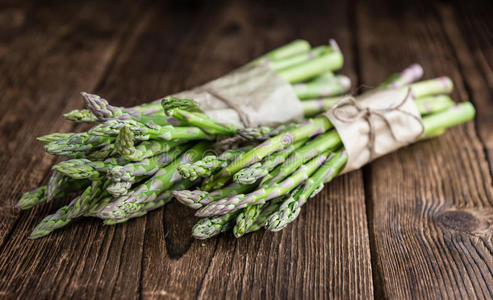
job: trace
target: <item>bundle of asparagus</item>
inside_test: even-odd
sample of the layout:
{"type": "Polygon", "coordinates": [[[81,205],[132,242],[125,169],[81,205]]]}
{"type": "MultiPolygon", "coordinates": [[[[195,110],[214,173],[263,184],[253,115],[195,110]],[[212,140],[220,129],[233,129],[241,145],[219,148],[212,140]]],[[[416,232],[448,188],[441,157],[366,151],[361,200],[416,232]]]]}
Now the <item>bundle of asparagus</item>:
{"type": "MultiPolygon", "coordinates": [[[[192,100],[169,97],[131,108],[115,107],[99,96],[82,93],[88,109],[69,112],[65,116],[72,121],[96,123],[89,131],[80,133],[54,133],[39,138],[49,153],[69,158],[53,166],[53,173],[47,185],[25,193],[17,205],[21,210],[58,198],[74,197],[64,206],[41,221],[32,232],[30,238],[42,237],[68,224],[73,218],[85,216],[102,218],[107,225],[121,223],[163,206],[174,198],[197,211],[197,216],[203,217],[193,229],[193,236],[200,239],[209,238],[234,226],[233,231],[237,237],[264,227],[275,232],[283,228],[297,217],[303,204],[343,170],[348,157],[339,135],[325,116],[317,116],[304,122],[285,124],[275,128],[265,127],[245,128],[238,124],[221,122],[210,117],[211,113],[192,100]]],[[[289,83],[299,99],[305,116],[309,117],[325,111],[337,102],[349,88],[350,82],[347,77],[331,73],[342,66],[342,56],[335,44],[311,49],[306,41],[295,41],[250,63],[269,67],[289,83]]],[[[467,102],[456,106],[446,94],[452,90],[452,83],[447,77],[412,83],[422,76],[422,68],[415,64],[403,72],[392,76],[377,89],[390,89],[409,88],[414,97],[414,101],[423,119],[424,131],[422,138],[440,135],[447,128],[473,118],[474,108],[467,102]]]]}
{"type": "MultiPolygon", "coordinates": [[[[179,202],[198,210],[196,215],[203,218],[193,227],[193,236],[198,239],[207,239],[233,227],[233,233],[237,237],[264,227],[271,231],[279,231],[297,218],[303,205],[343,170],[348,158],[340,137],[329,120],[324,115],[310,119],[304,123],[291,127],[261,143],[247,151],[243,151],[233,160],[223,164],[213,162],[223,161],[223,155],[208,157],[206,162],[202,161],[183,165],[178,169],[183,176],[207,176],[200,188],[195,190],[181,190],[172,192],[179,202]]],[[[452,90],[452,82],[445,77],[414,83],[421,75],[419,66],[413,66],[399,75],[390,77],[379,89],[396,88],[409,89],[421,116],[424,129],[420,139],[430,138],[442,134],[447,128],[472,119],[475,113],[474,108],[468,101],[456,105],[446,94],[452,90]]],[[[324,109],[335,102],[323,100],[324,109]]]]}
{"type": "MultiPolygon", "coordinates": [[[[168,97],[130,108],[112,106],[104,99],[96,95],[82,92],[82,96],[85,100],[86,109],[72,111],[63,115],[69,120],[96,124],[89,131],[77,133],[53,133],[38,138],[48,153],[69,158],[53,166],[53,173],[46,185],[24,194],[16,206],[21,209],[28,209],[38,204],[61,198],[73,197],[69,203],[44,219],[33,231],[30,238],[38,238],[66,225],[75,217],[88,216],[103,218],[105,224],[120,223],[162,206],[172,199],[172,191],[188,189],[198,184],[203,173],[192,170],[184,176],[186,163],[204,164],[204,168],[210,165],[203,161],[203,154],[216,149],[242,147],[223,154],[211,164],[223,166],[240,152],[248,150],[255,141],[265,139],[279,132],[283,127],[275,129],[260,127],[252,129],[218,121],[209,117],[209,111],[202,109],[195,101],[168,97]],[[178,166],[183,171],[178,173],[178,166]]],[[[299,99],[321,98],[316,101],[348,92],[351,81],[345,76],[331,73],[342,66],[343,56],[334,41],[330,45],[313,48],[305,41],[297,40],[265,55],[249,64],[255,66],[266,66],[292,85],[293,90],[299,99]]],[[[306,112],[312,114],[317,110],[307,101],[306,112]]]]}

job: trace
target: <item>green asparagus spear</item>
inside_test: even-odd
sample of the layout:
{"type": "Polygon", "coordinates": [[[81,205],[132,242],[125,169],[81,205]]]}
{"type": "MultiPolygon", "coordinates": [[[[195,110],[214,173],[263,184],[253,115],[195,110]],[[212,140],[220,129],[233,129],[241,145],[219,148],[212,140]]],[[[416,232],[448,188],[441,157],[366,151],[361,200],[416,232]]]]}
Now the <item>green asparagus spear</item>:
{"type": "Polygon", "coordinates": [[[268,202],[269,203],[252,205],[247,207],[240,212],[236,218],[236,223],[233,229],[233,233],[237,239],[247,233],[255,231],[261,228],[265,225],[267,218],[272,214],[277,211],[284,199],[283,197],[279,197],[268,202]]]}
{"type": "Polygon", "coordinates": [[[204,113],[196,111],[197,103],[193,106],[189,103],[195,101],[188,99],[178,99],[174,97],[166,97],[162,102],[163,108],[165,112],[168,116],[173,117],[189,125],[195,126],[212,135],[233,135],[239,128],[235,126],[226,124],[221,124],[205,115],[204,113]],[[186,101],[185,109],[179,106],[181,101],[186,101]],[[189,106],[191,106],[195,109],[190,110],[189,106]]]}
{"type": "Polygon", "coordinates": [[[327,158],[330,152],[329,151],[325,151],[304,165],[282,182],[268,187],[262,187],[259,189],[246,195],[242,194],[237,195],[217,201],[211,203],[197,211],[196,216],[203,217],[218,215],[233,212],[251,205],[264,203],[275,198],[280,197],[288,193],[298,185],[306,180],[327,158]]]}
{"type": "Polygon", "coordinates": [[[47,187],[46,185],[37,188],[31,191],[24,193],[20,200],[19,201],[16,205],[17,208],[25,210],[33,207],[34,206],[47,200],[46,193],[47,187]]]}
{"type": "Polygon", "coordinates": [[[197,239],[207,239],[219,234],[219,233],[224,232],[230,228],[233,222],[232,222],[238,213],[239,212],[228,213],[223,215],[205,218],[200,219],[194,226],[192,230],[192,236],[197,239]]]}
{"type": "Polygon", "coordinates": [[[253,64],[264,64],[274,60],[279,60],[284,59],[297,54],[304,53],[308,52],[310,49],[310,45],[307,41],[303,40],[296,40],[292,42],[274,50],[273,50],[251,62],[253,64]]]}
{"type": "Polygon", "coordinates": [[[306,62],[282,69],[277,72],[282,78],[291,83],[300,82],[314,77],[325,72],[335,70],[341,68],[343,63],[343,56],[338,47],[333,45],[330,51],[306,62]]]}
{"type": "Polygon", "coordinates": [[[114,136],[118,135],[120,128],[127,125],[134,135],[135,140],[163,139],[168,141],[173,140],[179,140],[183,141],[205,139],[211,139],[211,136],[197,127],[176,127],[169,125],[165,126],[161,126],[149,123],[145,124],[132,120],[110,120],[96,126],[89,130],[89,134],[97,136],[114,136]]]}
{"type": "Polygon", "coordinates": [[[68,139],[71,135],[72,137],[73,133],[51,133],[53,134],[49,134],[42,136],[38,137],[37,140],[45,144],[63,139],[68,139]]]}
{"type": "Polygon", "coordinates": [[[271,231],[278,231],[284,228],[298,216],[302,206],[305,204],[308,199],[314,197],[317,193],[323,189],[324,184],[332,180],[344,167],[347,161],[347,153],[343,150],[335,151],[331,158],[326,160],[324,164],[306,181],[300,189],[294,192],[283,202],[278,211],[271,215],[267,221],[266,228],[271,231]]]}
{"type": "Polygon", "coordinates": [[[168,190],[173,184],[182,180],[182,177],[178,173],[177,168],[180,164],[200,159],[202,153],[210,147],[210,143],[204,141],[196,144],[177,159],[165,167],[160,169],[148,180],[139,186],[133,191],[121,197],[110,204],[98,213],[98,217],[105,219],[111,219],[124,218],[126,213],[127,206],[142,202],[150,202],[155,201],[162,192],[168,190]]]}
{"type": "Polygon", "coordinates": [[[334,149],[340,146],[342,142],[339,136],[335,130],[331,130],[318,136],[295,151],[288,157],[284,163],[279,166],[273,171],[263,178],[260,184],[263,185],[269,185],[277,183],[281,181],[305,163],[317,155],[324,152],[324,151],[334,149]]]}
{"type": "Polygon", "coordinates": [[[169,152],[163,153],[143,160],[139,162],[128,163],[122,166],[112,166],[108,168],[107,173],[108,178],[111,182],[107,189],[113,196],[118,197],[125,195],[133,183],[136,182],[136,178],[140,178],[140,179],[154,175],[159,169],[166,166],[176,159],[181,154],[191,146],[183,144],[174,148],[169,152]]]}
{"type": "Polygon", "coordinates": [[[258,179],[262,178],[267,175],[270,171],[280,164],[284,162],[289,155],[294,151],[303,145],[307,140],[301,140],[294,143],[281,150],[276,152],[270,156],[267,157],[263,160],[239,171],[233,176],[234,181],[240,184],[251,184],[255,183],[258,179]]]}
{"type": "Polygon", "coordinates": [[[342,94],[348,92],[351,84],[350,79],[346,76],[340,75],[329,77],[326,76],[317,78],[309,82],[294,84],[293,88],[298,98],[302,100],[306,99],[310,99],[322,97],[334,96],[342,94]]]}
{"type": "Polygon", "coordinates": [[[134,147],[134,136],[131,130],[127,126],[123,126],[120,130],[117,137],[116,142],[116,150],[121,156],[127,160],[132,161],[139,161],[165,152],[169,152],[173,148],[180,144],[176,141],[168,141],[159,139],[155,140],[143,141],[138,145],[134,147]]]}
{"type": "Polygon", "coordinates": [[[228,166],[224,168],[218,173],[211,177],[211,179],[204,185],[202,189],[207,191],[221,187],[237,172],[241,169],[249,166],[261,160],[268,155],[285,147],[295,142],[323,133],[332,127],[332,125],[328,119],[324,117],[317,117],[309,120],[294,129],[287,131],[267,140],[251,150],[241,155],[228,166]]]}
{"type": "Polygon", "coordinates": [[[191,191],[187,190],[178,190],[172,193],[178,201],[183,204],[194,209],[198,209],[210,203],[227,197],[252,191],[257,185],[255,184],[245,185],[234,183],[232,183],[222,188],[210,192],[199,190],[195,190],[191,191]]]}

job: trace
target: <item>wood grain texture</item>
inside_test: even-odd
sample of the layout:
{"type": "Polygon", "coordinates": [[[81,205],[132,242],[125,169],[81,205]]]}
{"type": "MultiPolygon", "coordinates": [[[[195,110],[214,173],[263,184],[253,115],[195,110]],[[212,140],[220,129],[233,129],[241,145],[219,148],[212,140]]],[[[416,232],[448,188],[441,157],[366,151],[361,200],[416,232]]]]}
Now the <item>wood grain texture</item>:
{"type": "MultiPolygon", "coordinates": [[[[451,129],[441,137],[414,145],[380,159],[365,168],[365,181],[373,247],[372,251],[376,276],[375,287],[376,295],[391,298],[472,298],[487,299],[493,297],[492,223],[493,211],[493,193],[488,163],[482,144],[475,131],[473,122],[451,129]]],[[[452,96],[458,101],[472,98],[465,87],[469,73],[458,65],[456,51],[466,51],[464,47],[457,49],[450,44],[450,39],[455,39],[458,44],[461,38],[454,29],[454,22],[447,6],[439,6],[426,9],[424,3],[417,3],[413,6],[396,4],[383,10],[381,5],[368,5],[362,2],[358,7],[358,42],[361,64],[361,80],[374,86],[389,73],[417,61],[423,65],[427,77],[449,75],[456,84],[456,90],[452,96]]],[[[483,110],[482,103],[492,99],[478,99],[475,103],[479,111],[483,110]]]]}
{"type": "Polygon", "coordinates": [[[343,298],[470,298],[489,299],[493,297],[493,227],[492,150],[493,22],[491,4],[482,7],[473,1],[452,3],[382,1],[371,4],[365,1],[288,1],[281,4],[246,1],[170,1],[166,2],[56,1],[43,2],[3,1],[0,5],[0,104],[0,165],[3,171],[0,185],[0,298],[144,299],[239,298],[343,298]],[[297,220],[279,233],[259,231],[236,240],[230,233],[206,241],[196,241],[189,235],[195,220],[192,211],[176,203],[121,225],[104,227],[97,219],[84,219],[35,242],[25,239],[38,222],[57,207],[58,203],[43,205],[28,212],[19,212],[12,207],[23,192],[45,182],[54,158],[45,154],[33,137],[52,131],[78,131],[84,128],[62,120],[61,113],[82,106],[79,91],[97,92],[116,105],[131,106],[200,84],[224,74],[260,55],[296,38],[308,39],[313,45],[325,44],[330,37],[337,40],[345,56],[344,74],[352,78],[354,92],[376,85],[390,74],[418,61],[425,67],[427,77],[449,75],[457,86],[452,96],[456,100],[472,100],[478,109],[478,117],[474,122],[452,129],[438,139],[422,142],[380,159],[363,169],[337,178],[316,197],[308,202],[297,220]]]}

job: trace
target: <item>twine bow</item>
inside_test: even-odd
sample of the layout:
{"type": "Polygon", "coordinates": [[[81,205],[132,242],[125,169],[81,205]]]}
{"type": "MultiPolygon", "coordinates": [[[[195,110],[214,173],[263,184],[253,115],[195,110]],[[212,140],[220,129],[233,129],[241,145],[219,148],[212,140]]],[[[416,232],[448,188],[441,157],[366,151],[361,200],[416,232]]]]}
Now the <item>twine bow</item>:
{"type": "Polygon", "coordinates": [[[369,126],[369,140],[367,146],[370,153],[370,160],[374,159],[375,151],[375,128],[374,123],[371,118],[372,116],[379,117],[384,122],[392,137],[396,142],[407,143],[413,142],[423,134],[424,130],[424,126],[420,118],[408,112],[401,109],[411,95],[411,89],[409,88],[405,97],[398,103],[389,107],[381,109],[365,107],[362,107],[354,97],[350,96],[343,98],[336,103],[330,110],[334,118],[343,123],[352,123],[360,119],[365,119],[369,126]],[[418,122],[421,128],[420,132],[415,137],[404,140],[400,139],[394,131],[392,124],[388,119],[385,114],[391,112],[398,112],[410,117],[418,122]],[[347,112],[341,110],[341,108],[350,106],[355,108],[357,112],[353,115],[347,116],[347,112]]]}

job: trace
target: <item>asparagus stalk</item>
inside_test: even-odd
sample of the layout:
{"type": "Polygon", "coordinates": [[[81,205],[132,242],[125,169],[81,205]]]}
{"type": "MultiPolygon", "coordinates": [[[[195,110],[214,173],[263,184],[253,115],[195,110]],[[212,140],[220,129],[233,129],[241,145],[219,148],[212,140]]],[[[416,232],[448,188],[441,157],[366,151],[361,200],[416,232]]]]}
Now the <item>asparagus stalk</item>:
{"type": "Polygon", "coordinates": [[[210,137],[207,133],[196,127],[175,127],[170,125],[166,126],[161,126],[149,123],[145,124],[132,120],[111,120],[100,124],[90,129],[88,133],[95,136],[101,136],[105,137],[118,135],[120,128],[127,126],[129,130],[133,133],[135,140],[163,139],[168,141],[175,140],[179,140],[183,141],[205,139],[209,139],[210,137]]]}
{"type": "Polygon", "coordinates": [[[323,133],[332,127],[332,125],[328,119],[324,117],[317,117],[309,120],[294,129],[287,131],[267,140],[251,150],[241,155],[228,166],[224,168],[218,173],[212,176],[210,181],[201,188],[207,191],[221,187],[237,172],[241,169],[249,166],[261,160],[268,155],[285,147],[295,142],[323,133]]]}
{"type": "Polygon", "coordinates": [[[188,99],[178,99],[174,97],[167,97],[162,102],[163,109],[167,115],[192,126],[195,126],[212,135],[233,135],[239,127],[227,124],[224,125],[217,122],[198,110],[198,105],[195,101],[188,99]],[[189,103],[193,101],[193,104],[189,103]]]}
{"type": "MultiPolygon", "coordinates": [[[[260,213],[252,224],[251,222],[252,221],[245,222],[247,225],[251,223],[246,229],[240,228],[236,230],[235,236],[240,237],[245,234],[256,231],[264,227],[267,223],[268,219],[273,213],[277,212],[282,203],[284,198],[280,197],[273,200],[263,205],[260,213]]],[[[259,205],[257,205],[256,205],[250,207],[255,207],[259,205]]],[[[250,208],[248,206],[245,210],[250,208]]]]}
{"type": "Polygon", "coordinates": [[[123,126],[120,130],[117,137],[116,142],[116,149],[119,154],[125,159],[131,161],[140,161],[145,159],[151,157],[158,155],[165,152],[169,152],[172,148],[178,146],[180,142],[174,141],[168,141],[159,139],[155,140],[143,141],[138,145],[134,147],[134,136],[131,130],[127,126],[123,126]]]}
{"type": "Polygon", "coordinates": [[[187,190],[178,190],[173,192],[173,194],[178,201],[183,204],[194,209],[198,209],[212,202],[228,197],[239,194],[245,193],[253,190],[257,186],[254,184],[246,185],[235,183],[233,183],[220,189],[210,192],[199,190],[195,190],[191,191],[187,190]]]}
{"type": "Polygon", "coordinates": [[[282,59],[272,60],[266,63],[271,70],[278,71],[296,65],[301,64],[320,56],[328,52],[332,51],[331,46],[321,46],[310,49],[309,51],[290,56],[282,59]]]}
{"type": "Polygon", "coordinates": [[[304,53],[308,52],[310,49],[310,45],[307,41],[303,40],[296,40],[290,43],[271,51],[251,62],[253,64],[265,64],[271,61],[284,59],[297,54],[304,53]]]}
{"type": "Polygon", "coordinates": [[[101,148],[106,145],[111,144],[115,139],[111,137],[100,136],[96,136],[86,133],[77,133],[69,136],[64,136],[63,138],[60,134],[60,138],[54,141],[47,143],[44,147],[47,152],[51,154],[58,155],[72,156],[77,154],[77,152],[88,152],[95,149],[101,148]]]}
{"type": "Polygon", "coordinates": [[[380,88],[396,88],[405,86],[410,84],[415,81],[419,80],[422,76],[424,71],[422,67],[418,64],[413,64],[400,73],[394,74],[389,77],[385,82],[380,85],[380,88]]]}
{"type": "MultiPolygon", "coordinates": [[[[390,86],[393,86],[397,88],[404,87],[410,87],[415,101],[420,101],[417,99],[427,99],[427,101],[433,102],[433,100],[442,101],[446,102],[445,98],[430,98],[429,96],[439,95],[443,94],[450,93],[453,87],[451,80],[447,77],[441,77],[429,80],[417,82],[406,86],[396,86],[391,76],[387,81],[387,84],[382,84],[379,88],[386,88],[390,86]]],[[[325,98],[306,100],[301,102],[303,108],[304,116],[309,117],[325,111],[331,107],[343,97],[329,97],[325,98]]],[[[426,111],[427,109],[418,105],[418,107],[426,111]]]]}
{"type": "Polygon", "coordinates": [[[86,159],[68,159],[70,160],[63,161],[53,166],[52,169],[62,174],[70,177],[74,179],[88,179],[95,180],[105,176],[107,171],[117,164],[117,162],[115,159],[111,159],[104,161],[93,161],[86,159]]]}
{"type": "Polygon", "coordinates": [[[192,236],[197,239],[207,239],[219,234],[219,233],[227,231],[231,227],[232,223],[238,212],[234,212],[232,213],[228,213],[223,215],[200,219],[194,226],[192,230],[192,236]]]}
{"type": "Polygon", "coordinates": [[[181,145],[176,147],[171,151],[145,159],[139,162],[128,163],[122,166],[112,166],[107,171],[107,176],[111,183],[107,188],[108,192],[114,196],[119,197],[125,195],[136,180],[136,177],[140,179],[154,175],[159,169],[166,166],[176,159],[181,154],[191,147],[188,145],[181,145]]]}
{"type": "Polygon", "coordinates": [[[242,169],[236,173],[233,177],[234,181],[240,184],[253,184],[259,179],[265,176],[273,169],[280,164],[284,162],[289,155],[294,151],[303,145],[307,140],[305,139],[296,142],[277,152],[272,155],[267,157],[261,162],[256,163],[246,168],[242,169]]]}
{"type": "Polygon", "coordinates": [[[67,213],[71,210],[71,204],[64,206],[59,209],[53,214],[46,217],[35,227],[29,237],[29,239],[37,239],[41,237],[45,236],[57,229],[65,226],[71,222],[71,218],[67,217],[67,213]]]}
{"type": "Polygon", "coordinates": [[[219,169],[224,167],[237,157],[240,154],[245,152],[245,150],[239,149],[240,150],[235,149],[233,150],[227,150],[218,156],[214,155],[209,155],[204,157],[204,158],[193,163],[189,163],[183,164],[178,167],[178,171],[182,177],[194,180],[200,177],[205,177],[209,176],[214,172],[219,169]]]}
{"type": "Polygon", "coordinates": [[[283,164],[279,166],[273,171],[263,178],[260,184],[263,185],[269,185],[278,183],[292,173],[306,162],[318,155],[328,150],[334,149],[340,146],[342,142],[339,136],[335,130],[331,130],[318,136],[314,139],[292,153],[283,164]]]}
{"type": "Polygon", "coordinates": [[[246,195],[242,194],[237,195],[217,201],[211,203],[197,211],[196,216],[203,217],[226,214],[227,213],[233,212],[253,204],[260,204],[275,198],[280,197],[288,193],[309,176],[326,160],[329,154],[329,151],[325,151],[301,167],[294,173],[282,182],[268,187],[263,187],[253,192],[246,195]]]}
{"type": "Polygon", "coordinates": [[[64,114],[64,117],[69,120],[72,121],[80,123],[84,122],[85,123],[96,123],[100,121],[93,113],[91,110],[87,109],[76,109],[71,111],[64,114]]]}
{"type": "Polygon", "coordinates": [[[45,185],[40,187],[39,187],[31,191],[29,191],[23,194],[21,198],[16,205],[17,208],[24,210],[29,209],[36,205],[40,203],[46,202],[47,199],[46,194],[47,186],[45,185]]]}
{"type": "Polygon", "coordinates": [[[413,99],[417,107],[419,112],[422,116],[446,110],[454,106],[455,102],[447,95],[440,95],[436,96],[424,96],[419,98],[413,99]]]}
{"type": "Polygon", "coordinates": [[[343,58],[342,54],[337,45],[332,45],[332,51],[326,53],[308,61],[304,63],[292,66],[278,71],[279,76],[291,83],[295,83],[303,81],[309,79],[325,72],[338,69],[342,67],[343,62],[343,58]]]}
{"type": "MultiPolygon", "coordinates": [[[[113,215],[116,218],[104,219],[104,225],[112,225],[125,222],[133,218],[142,216],[146,214],[150,211],[158,208],[163,206],[172,200],[173,198],[172,192],[177,189],[186,189],[192,186],[195,182],[188,180],[184,180],[177,183],[167,190],[158,195],[156,199],[152,201],[143,202],[133,201],[129,201],[118,203],[118,209],[113,209],[113,215]]],[[[95,216],[98,216],[104,208],[103,206],[99,206],[97,211],[93,212],[95,216]]],[[[111,203],[107,203],[105,206],[107,206],[111,203]]]]}
{"type": "Polygon", "coordinates": [[[324,164],[308,179],[300,189],[294,192],[283,202],[278,211],[277,211],[271,215],[266,223],[266,228],[271,231],[278,231],[284,228],[296,218],[301,210],[301,206],[305,204],[308,199],[314,197],[317,193],[323,189],[324,183],[330,182],[344,167],[347,161],[347,154],[343,149],[335,152],[331,158],[326,160],[324,164]]]}
{"type": "Polygon", "coordinates": [[[49,134],[42,136],[38,137],[37,140],[45,144],[63,139],[68,139],[74,133],[51,133],[53,134],[49,134]]]}
{"type": "Polygon", "coordinates": [[[247,233],[258,230],[264,226],[266,222],[268,217],[279,209],[280,206],[283,201],[283,197],[280,197],[268,202],[269,203],[252,205],[247,207],[240,212],[236,218],[236,223],[233,229],[233,233],[237,239],[247,233]]]}
{"type": "Polygon", "coordinates": [[[124,208],[128,205],[133,205],[140,202],[150,202],[155,201],[162,192],[168,190],[173,184],[182,180],[182,178],[177,171],[177,167],[182,163],[198,160],[202,154],[211,144],[207,142],[199,142],[166,167],[160,169],[148,180],[139,186],[132,192],[115,200],[98,213],[98,217],[105,219],[114,219],[123,218],[126,213],[124,208]]]}
{"type": "Polygon", "coordinates": [[[306,83],[302,83],[294,84],[293,88],[298,98],[302,100],[323,97],[334,96],[342,94],[348,92],[350,87],[351,83],[350,79],[346,76],[340,75],[335,76],[321,76],[311,81],[306,83]]]}

